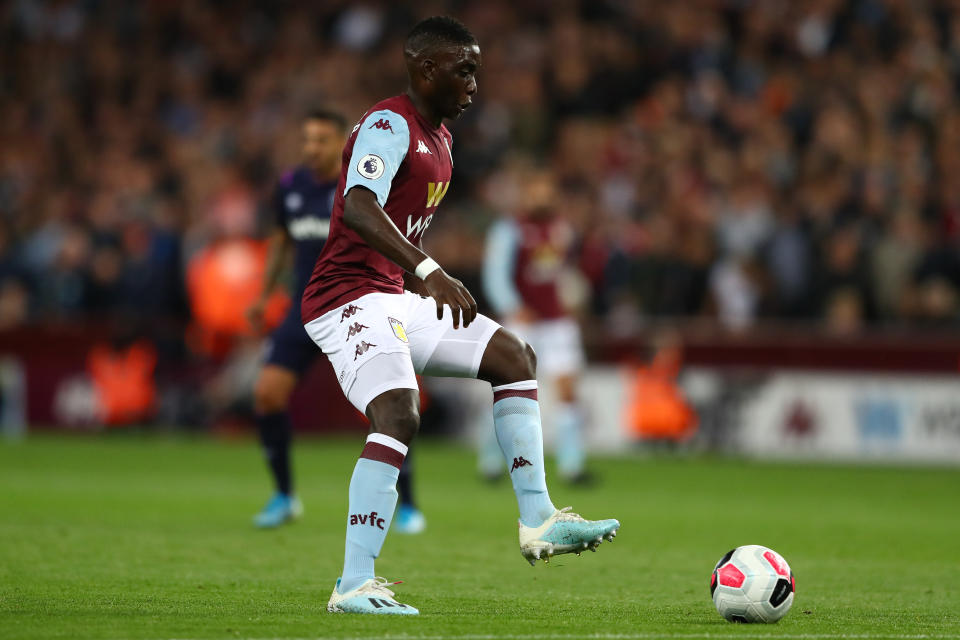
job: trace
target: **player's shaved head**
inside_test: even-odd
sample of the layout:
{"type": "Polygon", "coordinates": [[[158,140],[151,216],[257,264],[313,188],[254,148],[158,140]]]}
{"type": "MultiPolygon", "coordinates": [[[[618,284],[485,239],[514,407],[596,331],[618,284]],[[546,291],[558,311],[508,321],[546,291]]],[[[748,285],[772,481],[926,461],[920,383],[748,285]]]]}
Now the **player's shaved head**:
{"type": "Polygon", "coordinates": [[[404,54],[410,84],[408,93],[419,111],[438,126],[443,118],[455,119],[470,105],[477,88],[475,76],[481,64],[480,50],[476,38],[462,23],[448,16],[436,16],[420,21],[409,33],[404,45],[404,54]]]}
{"type": "Polygon", "coordinates": [[[415,25],[406,38],[404,45],[404,53],[407,58],[416,58],[431,54],[441,48],[467,46],[477,44],[476,38],[463,23],[449,16],[434,16],[423,20],[415,25]]]}

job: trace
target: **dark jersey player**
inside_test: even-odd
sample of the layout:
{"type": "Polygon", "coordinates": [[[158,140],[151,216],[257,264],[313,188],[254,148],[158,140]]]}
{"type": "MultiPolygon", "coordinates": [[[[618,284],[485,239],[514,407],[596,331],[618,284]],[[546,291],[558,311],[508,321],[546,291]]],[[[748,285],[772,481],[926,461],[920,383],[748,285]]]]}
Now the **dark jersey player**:
{"type": "Polygon", "coordinates": [[[377,614],[417,614],[415,607],[397,602],[388,582],[375,576],[374,567],[395,510],[397,474],[419,425],[419,396],[416,374],[480,378],[493,384],[495,428],[510,472],[520,511],[519,535],[521,553],[531,564],[559,553],[579,552],[613,538],[620,524],[616,520],[590,521],[553,506],[546,487],[534,352],[528,345],[477,311],[476,303],[462,283],[446,274],[421,248],[422,237],[448,191],[452,172],[452,137],[441,121],[456,118],[469,106],[477,90],[476,75],[482,61],[477,41],[464,25],[451,18],[437,17],[418,22],[403,43],[409,83],[406,93],[375,104],[355,126],[343,151],[343,166],[335,200],[329,240],[319,258],[302,300],[302,318],[307,332],[329,358],[346,397],[370,419],[371,430],[350,481],[344,566],[328,603],[328,611],[377,614]]]}
{"type": "MultiPolygon", "coordinates": [[[[340,156],[346,135],[347,124],[343,116],[336,112],[319,110],[309,113],[302,124],[303,164],[284,175],[277,184],[272,201],[273,221],[264,286],[261,295],[248,311],[248,319],[257,330],[262,326],[266,302],[277,285],[288,258],[293,253],[294,303],[284,322],[270,335],[265,363],[254,387],[254,402],[259,434],[275,485],[275,492],[261,512],[254,517],[255,525],[262,528],[276,527],[300,515],[303,506],[294,494],[290,460],[291,426],[287,411],[289,399],[299,380],[320,353],[303,328],[298,304],[329,233],[332,208],[340,171],[340,156]]],[[[400,485],[402,497],[401,512],[393,528],[404,533],[417,533],[425,527],[425,519],[413,503],[408,462],[401,475],[400,485]]]]}

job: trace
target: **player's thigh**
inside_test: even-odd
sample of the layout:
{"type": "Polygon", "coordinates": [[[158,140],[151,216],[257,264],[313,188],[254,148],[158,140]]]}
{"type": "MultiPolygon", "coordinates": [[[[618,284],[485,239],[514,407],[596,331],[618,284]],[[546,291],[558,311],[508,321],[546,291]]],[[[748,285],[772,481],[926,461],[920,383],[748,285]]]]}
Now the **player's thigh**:
{"type": "Polygon", "coordinates": [[[255,409],[259,412],[268,412],[281,411],[285,409],[290,397],[296,386],[299,378],[297,374],[289,369],[275,364],[265,364],[261,370],[254,385],[254,399],[255,409]]]}
{"type": "Polygon", "coordinates": [[[276,328],[266,340],[265,347],[264,367],[274,367],[283,369],[289,372],[297,379],[303,375],[315,360],[318,354],[317,346],[306,332],[299,318],[291,315],[286,318],[283,323],[276,328]]]}
{"type": "Polygon", "coordinates": [[[436,316],[436,304],[432,298],[423,298],[414,294],[408,294],[410,301],[406,334],[409,339],[412,360],[416,371],[427,376],[476,378],[483,355],[490,340],[501,325],[480,313],[468,327],[453,328],[451,309],[445,305],[442,318],[438,320],[436,316]]]}
{"type": "Polygon", "coordinates": [[[543,377],[576,376],[585,364],[580,327],[573,318],[561,318],[559,319],[535,323],[532,327],[532,343],[538,356],[538,373],[543,377]]]}
{"type": "Polygon", "coordinates": [[[406,317],[406,303],[399,294],[368,294],[335,309],[305,325],[306,332],[329,359],[342,390],[350,402],[365,415],[369,402],[386,391],[393,389],[418,389],[408,342],[395,325],[404,325],[406,317]]]}

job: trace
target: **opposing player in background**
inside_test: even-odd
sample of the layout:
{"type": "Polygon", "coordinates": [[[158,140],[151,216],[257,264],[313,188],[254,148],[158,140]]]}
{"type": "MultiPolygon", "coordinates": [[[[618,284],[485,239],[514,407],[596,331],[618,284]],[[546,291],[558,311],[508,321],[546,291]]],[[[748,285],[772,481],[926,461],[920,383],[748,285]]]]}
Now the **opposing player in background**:
{"type": "Polygon", "coordinates": [[[420,424],[417,374],[480,378],[493,384],[495,428],[511,473],[520,513],[519,536],[521,553],[531,564],[557,553],[581,552],[613,538],[619,526],[618,520],[588,521],[566,509],[557,510],[549,498],[545,478],[534,352],[527,344],[478,312],[473,296],[423,251],[421,240],[449,187],[453,165],[450,134],[441,121],[458,117],[471,103],[481,59],[478,42],[465,26],[451,18],[433,17],[416,24],[403,45],[409,83],[407,92],[375,104],[354,128],[343,151],[344,162],[332,215],[330,237],[318,261],[302,301],[303,319],[307,332],[329,358],[346,397],[370,419],[371,429],[350,481],[343,571],[328,602],[328,611],[379,614],[417,614],[417,608],[397,602],[387,580],[375,577],[374,562],[380,552],[395,509],[397,474],[420,424]],[[418,291],[404,291],[404,272],[415,275],[406,285],[418,291]]]}
{"type": "MultiPolygon", "coordinates": [[[[558,473],[565,481],[584,484],[590,478],[585,471],[582,429],[583,417],[577,402],[578,372],[585,363],[579,326],[569,312],[562,290],[565,279],[575,268],[574,252],[575,232],[571,225],[557,214],[556,187],[551,172],[539,169],[524,171],[518,215],[503,218],[492,226],[488,234],[483,269],[484,291],[488,300],[507,328],[529,343],[538,355],[538,375],[554,384],[559,400],[554,414],[558,473]]],[[[495,480],[503,471],[503,461],[495,438],[484,438],[478,463],[481,474],[495,480]]]]}
{"type": "MultiPolygon", "coordinates": [[[[254,406],[259,434],[276,491],[253,521],[260,528],[276,527],[302,514],[302,504],[294,492],[291,465],[292,428],[288,413],[289,400],[300,379],[320,354],[301,323],[299,303],[316,261],[329,235],[331,213],[340,170],[340,156],[346,137],[347,122],[341,114],[326,110],[318,110],[309,114],[302,123],[303,164],[284,175],[276,187],[272,205],[274,216],[262,293],[248,311],[248,319],[257,330],[262,326],[267,302],[278,284],[292,253],[294,279],[293,304],[286,318],[270,336],[265,363],[254,386],[254,406]]],[[[409,459],[402,470],[399,484],[402,497],[401,514],[394,529],[406,533],[417,533],[425,528],[425,519],[413,502],[409,459]]]]}

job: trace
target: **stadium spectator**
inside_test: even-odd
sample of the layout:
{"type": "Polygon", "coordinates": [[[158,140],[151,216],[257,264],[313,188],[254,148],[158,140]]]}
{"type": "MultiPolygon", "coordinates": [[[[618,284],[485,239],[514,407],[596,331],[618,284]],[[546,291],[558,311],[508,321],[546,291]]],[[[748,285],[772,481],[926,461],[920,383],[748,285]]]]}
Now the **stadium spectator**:
{"type": "MultiPolygon", "coordinates": [[[[482,255],[479,239],[498,208],[484,199],[512,152],[521,151],[546,160],[563,188],[589,195],[590,242],[607,263],[594,271],[592,309],[614,328],[668,315],[712,316],[737,328],[773,318],[819,323],[834,315],[859,318],[854,326],[958,323],[960,188],[953,179],[960,168],[960,10],[945,0],[902,3],[885,0],[754,2],[722,0],[538,3],[467,0],[456,8],[485,44],[484,92],[457,128],[455,188],[447,206],[458,211],[428,241],[457,258],[443,261],[470,286],[477,284],[482,255]]],[[[183,262],[224,232],[252,234],[259,209],[267,205],[271,178],[289,159],[289,124],[313,102],[333,103],[355,118],[388,87],[402,82],[403,69],[394,61],[400,40],[421,11],[414,2],[294,4],[268,11],[258,4],[104,2],[11,2],[0,8],[0,206],[6,242],[0,244],[5,308],[27,310],[27,321],[110,312],[118,307],[150,304],[154,312],[184,319],[183,262]]]]}

